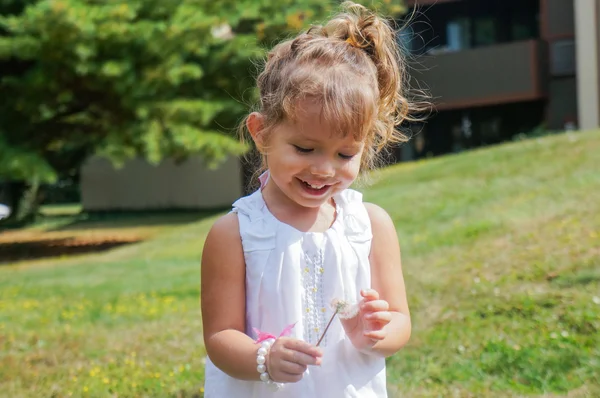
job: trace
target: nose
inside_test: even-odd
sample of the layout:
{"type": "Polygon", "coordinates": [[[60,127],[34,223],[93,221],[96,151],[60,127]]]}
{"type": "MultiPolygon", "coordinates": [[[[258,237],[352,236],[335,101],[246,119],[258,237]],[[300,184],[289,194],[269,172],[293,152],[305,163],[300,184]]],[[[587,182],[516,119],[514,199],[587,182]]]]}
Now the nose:
{"type": "Polygon", "coordinates": [[[317,177],[324,178],[332,178],[335,174],[335,170],[334,166],[331,161],[323,159],[317,161],[311,165],[310,170],[311,174],[317,177]]]}

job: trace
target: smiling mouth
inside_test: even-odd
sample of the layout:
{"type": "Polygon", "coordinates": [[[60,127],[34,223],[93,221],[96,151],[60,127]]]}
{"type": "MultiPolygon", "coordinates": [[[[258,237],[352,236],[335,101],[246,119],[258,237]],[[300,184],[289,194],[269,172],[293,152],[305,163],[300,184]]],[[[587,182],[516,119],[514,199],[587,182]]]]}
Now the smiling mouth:
{"type": "Polygon", "coordinates": [[[317,185],[311,184],[301,179],[299,179],[303,184],[313,189],[319,190],[329,186],[331,186],[326,184],[317,185]]]}
{"type": "Polygon", "coordinates": [[[312,184],[298,178],[298,179],[302,184],[307,192],[311,194],[315,194],[318,195],[322,194],[328,190],[333,184],[312,184]]]}

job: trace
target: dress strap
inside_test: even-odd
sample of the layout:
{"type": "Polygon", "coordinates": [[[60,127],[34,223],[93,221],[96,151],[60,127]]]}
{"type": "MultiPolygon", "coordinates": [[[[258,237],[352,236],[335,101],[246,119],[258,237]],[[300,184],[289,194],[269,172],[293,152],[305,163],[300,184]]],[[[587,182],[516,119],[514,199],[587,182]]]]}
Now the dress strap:
{"type": "Polygon", "coordinates": [[[360,192],[351,189],[347,189],[335,196],[336,202],[341,209],[343,220],[345,234],[349,241],[359,243],[364,243],[370,245],[372,238],[372,234],[370,218],[367,210],[362,200],[363,196],[360,192]]]}
{"type": "Polygon", "coordinates": [[[271,217],[267,217],[264,208],[264,203],[261,198],[261,193],[259,189],[251,195],[238,199],[233,205],[233,212],[237,213],[239,223],[241,240],[244,252],[252,252],[258,250],[269,250],[275,248],[277,227],[271,217]]]}

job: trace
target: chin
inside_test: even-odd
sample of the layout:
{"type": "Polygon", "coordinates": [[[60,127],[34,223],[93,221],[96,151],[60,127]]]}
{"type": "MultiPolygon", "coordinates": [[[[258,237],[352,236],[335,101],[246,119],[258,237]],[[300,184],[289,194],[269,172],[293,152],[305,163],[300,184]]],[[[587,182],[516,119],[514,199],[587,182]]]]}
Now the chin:
{"type": "Polygon", "coordinates": [[[327,196],[326,198],[320,199],[310,199],[302,197],[298,198],[296,198],[295,202],[300,206],[307,208],[317,208],[328,202],[330,200],[331,196],[327,196]]]}

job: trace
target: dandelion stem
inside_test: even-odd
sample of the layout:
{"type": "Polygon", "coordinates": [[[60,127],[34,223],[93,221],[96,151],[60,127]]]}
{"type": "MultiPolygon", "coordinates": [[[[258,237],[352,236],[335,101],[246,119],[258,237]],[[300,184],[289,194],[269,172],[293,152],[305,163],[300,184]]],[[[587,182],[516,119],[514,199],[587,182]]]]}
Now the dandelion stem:
{"type": "Polygon", "coordinates": [[[339,310],[339,307],[336,307],[336,309],[334,313],[332,315],[328,323],[323,332],[316,345],[318,347],[322,341],[330,326],[339,310]]]}

